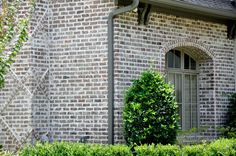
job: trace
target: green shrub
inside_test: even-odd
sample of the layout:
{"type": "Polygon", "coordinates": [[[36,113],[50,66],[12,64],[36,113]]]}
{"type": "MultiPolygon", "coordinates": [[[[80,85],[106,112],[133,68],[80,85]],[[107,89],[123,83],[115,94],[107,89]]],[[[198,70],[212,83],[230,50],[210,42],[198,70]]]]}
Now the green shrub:
{"type": "Polygon", "coordinates": [[[190,146],[186,146],[182,148],[182,155],[185,156],[235,156],[236,154],[236,139],[219,139],[221,140],[217,140],[209,144],[195,145],[190,146]]]}
{"type": "Polygon", "coordinates": [[[47,156],[45,155],[51,156],[53,151],[52,146],[53,145],[46,143],[47,144],[42,144],[38,143],[34,146],[28,146],[30,145],[25,146],[23,150],[21,151],[20,151],[19,155],[25,156],[34,155],[47,156]]]}
{"type": "Polygon", "coordinates": [[[153,144],[152,145],[148,145],[147,144],[140,146],[136,146],[135,149],[136,154],[137,152],[137,156],[152,156],[157,155],[157,149],[156,151],[157,146],[153,144]]]}
{"type": "MultiPolygon", "coordinates": [[[[132,151],[131,153],[130,147],[123,145],[109,145],[87,144],[76,143],[64,142],[56,142],[52,144],[37,144],[34,146],[26,146],[19,152],[19,156],[132,156],[132,151]]],[[[236,156],[236,139],[220,139],[209,144],[193,145],[189,146],[184,146],[181,149],[180,146],[174,145],[165,145],[157,144],[137,146],[135,147],[136,155],[139,156],[236,156]]],[[[11,156],[10,154],[6,154],[2,156],[11,156]]]]}
{"type": "Polygon", "coordinates": [[[236,139],[220,139],[209,144],[193,145],[188,145],[181,148],[179,146],[173,145],[159,145],[161,144],[155,145],[153,144],[148,146],[148,145],[139,146],[135,147],[136,153],[137,151],[137,156],[235,156],[236,154],[236,139]]]}
{"type": "Polygon", "coordinates": [[[210,144],[209,145],[207,148],[206,155],[209,156],[235,156],[236,154],[236,139],[230,139],[232,140],[226,139],[221,139],[219,140],[218,140],[210,144]]]}
{"type": "Polygon", "coordinates": [[[12,152],[3,150],[3,145],[0,144],[0,156],[13,156],[13,153],[12,152]]]}
{"type": "Polygon", "coordinates": [[[163,156],[178,156],[182,155],[179,153],[181,152],[179,147],[175,145],[167,145],[163,146],[159,145],[158,150],[158,155],[163,156]]]}
{"type": "Polygon", "coordinates": [[[43,144],[39,143],[34,146],[27,146],[22,149],[19,153],[19,156],[69,156],[132,156],[132,154],[129,147],[124,145],[113,145],[115,146],[109,145],[87,144],[75,143],[65,142],[56,142],[52,144],[45,143],[47,144],[43,144]]]}
{"type": "Polygon", "coordinates": [[[13,156],[14,155],[13,152],[0,150],[0,156],[13,156]]]}
{"type": "Polygon", "coordinates": [[[206,151],[204,146],[206,145],[191,145],[193,146],[186,145],[188,146],[184,146],[182,150],[183,156],[204,156],[206,151]]]}
{"type": "Polygon", "coordinates": [[[153,145],[147,145],[139,146],[135,147],[135,150],[137,154],[137,156],[179,156],[181,155],[181,151],[179,147],[177,146],[171,145],[167,145],[155,144],[157,145],[151,144],[153,145]]]}
{"type": "Polygon", "coordinates": [[[223,132],[223,136],[227,138],[236,138],[236,93],[235,93],[231,95],[230,98],[230,107],[227,115],[228,117],[225,127],[222,129],[220,130],[223,132]]]}
{"type": "Polygon", "coordinates": [[[149,70],[143,73],[139,79],[134,81],[132,85],[128,90],[125,95],[125,105],[123,113],[124,127],[124,131],[125,139],[128,145],[131,145],[138,144],[136,145],[158,143],[166,144],[170,143],[172,144],[175,142],[177,133],[178,125],[178,118],[177,107],[178,107],[173,94],[174,90],[172,86],[166,83],[163,77],[157,72],[149,70]]]}

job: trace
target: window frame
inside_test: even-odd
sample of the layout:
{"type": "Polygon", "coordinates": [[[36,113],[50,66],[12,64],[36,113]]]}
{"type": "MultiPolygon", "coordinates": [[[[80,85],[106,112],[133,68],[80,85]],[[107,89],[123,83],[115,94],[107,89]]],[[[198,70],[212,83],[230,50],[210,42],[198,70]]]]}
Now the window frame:
{"type": "MultiPolygon", "coordinates": [[[[191,128],[195,128],[199,129],[200,125],[200,113],[199,96],[199,65],[198,61],[193,58],[192,56],[187,53],[183,52],[179,50],[178,51],[180,52],[181,56],[180,68],[169,68],[168,65],[168,59],[167,55],[168,55],[168,51],[165,56],[165,69],[167,77],[168,80],[168,75],[169,73],[174,74],[180,74],[182,79],[182,90],[184,90],[185,79],[185,75],[189,75],[192,76],[192,75],[196,76],[196,90],[197,88],[196,93],[197,91],[196,95],[197,113],[197,127],[193,127],[191,128]],[[185,69],[184,64],[184,55],[186,54],[196,62],[196,69],[185,69]]],[[[182,119],[181,123],[182,130],[188,130],[184,127],[186,127],[185,120],[186,116],[185,115],[185,109],[184,107],[186,102],[185,101],[185,91],[182,91],[182,95],[181,110],[182,110],[181,113],[182,114],[181,119],[182,119]]],[[[175,49],[173,49],[169,51],[175,51],[175,49]]],[[[179,106],[179,103],[178,104],[179,106]]]]}

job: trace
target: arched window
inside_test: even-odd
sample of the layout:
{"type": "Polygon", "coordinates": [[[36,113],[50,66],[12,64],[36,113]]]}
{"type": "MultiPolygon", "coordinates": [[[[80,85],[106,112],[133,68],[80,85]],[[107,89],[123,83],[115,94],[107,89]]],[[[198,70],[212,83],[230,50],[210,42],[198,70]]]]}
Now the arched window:
{"type": "Polygon", "coordinates": [[[198,82],[197,63],[192,57],[185,53],[178,50],[170,50],[166,55],[166,63],[167,81],[171,82],[175,87],[175,91],[176,99],[178,103],[179,107],[179,113],[181,118],[180,125],[182,130],[187,130],[193,128],[197,128],[198,126],[198,97],[198,82]]]}

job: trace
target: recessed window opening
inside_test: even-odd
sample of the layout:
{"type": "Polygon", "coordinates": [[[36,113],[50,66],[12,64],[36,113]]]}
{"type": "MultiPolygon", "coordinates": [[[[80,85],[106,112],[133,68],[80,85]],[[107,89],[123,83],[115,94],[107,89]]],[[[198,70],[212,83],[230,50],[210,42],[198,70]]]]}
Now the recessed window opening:
{"type": "Polygon", "coordinates": [[[198,88],[197,86],[198,82],[197,63],[192,57],[185,53],[178,50],[170,50],[166,55],[166,63],[167,81],[171,82],[174,86],[175,88],[175,92],[176,100],[179,106],[180,124],[182,130],[187,130],[193,128],[197,128],[199,123],[198,106],[198,97],[198,88]]]}

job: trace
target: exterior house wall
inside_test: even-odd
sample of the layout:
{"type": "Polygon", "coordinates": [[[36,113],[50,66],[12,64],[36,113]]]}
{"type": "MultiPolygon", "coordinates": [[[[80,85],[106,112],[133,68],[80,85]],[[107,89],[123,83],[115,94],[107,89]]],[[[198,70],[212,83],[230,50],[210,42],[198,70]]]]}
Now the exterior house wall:
{"type": "Polygon", "coordinates": [[[49,84],[50,80],[49,79],[50,75],[49,66],[49,48],[50,44],[49,25],[49,21],[52,15],[49,9],[50,3],[46,0],[37,3],[37,5],[34,16],[36,16],[32,20],[31,32],[32,36],[29,40],[31,43],[30,56],[30,69],[32,74],[30,87],[31,97],[31,129],[28,140],[34,141],[30,138],[38,138],[38,135],[42,135],[49,131],[50,118],[50,95],[49,97],[50,91],[49,84]]]}
{"type": "Polygon", "coordinates": [[[165,75],[165,53],[172,48],[185,47],[186,52],[199,55],[204,57],[198,59],[199,65],[199,105],[200,127],[204,129],[204,132],[200,135],[206,135],[211,138],[215,137],[215,127],[222,125],[225,120],[225,114],[227,111],[227,94],[234,91],[235,84],[234,67],[234,53],[233,49],[235,41],[227,39],[227,27],[222,24],[190,19],[154,12],[151,15],[149,23],[147,26],[139,26],[137,20],[137,13],[131,12],[117,18],[115,24],[115,139],[117,143],[123,140],[122,131],[122,119],[123,97],[125,91],[130,84],[132,79],[138,78],[141,72],[151,67],[152,68],[160,71],[165,75]],[[173,45],[176,43],[180,43],[177,45],[173,45]],[[201,47],[205,47],[204,51],[201,47]]]}
{"type": "MultiPolygon", "coordinates": [[[[234,58],[235,68],[234,66],[235,70],[235,80],[236,78],[236,40],[234,40],[234,53],[235,53],[234,58]]],[[[236,79],[235,81],[235,92],[236,90],[236,79]]]]}
{"type": "Polygon", "coordinates": [[[107,143],[108,136],[108,123],[107,84],[107,20],[108,14],[114,6],[114,2],[111,0],[99,1],[101,0],[81,0],[77,1],[69,0],[57,0],[51,7],[54,16],[50,22],[51,43],[50,48],[50,99],[51,97],[50,106],[50,127],[56,138],[73,141],[78,141],[82,137],[89,137],[88,141],[95,143],[107,143]]]}
{"type": "MultiPolygon", "coordinates": [[[[48,68],[47,55],[48,51],[47,36],[47,1],[43,0],[37,3],[35,13],[32,18],[30,25],[29,39],[23,48],[21,52],[17,55],[16,60],[6,77],[6,83],[4,88],[0,92],[0,144],[4,144],[4,148],[14,150],[22,145],[31,139],[28,139],[31,134],[33,129],[43,132],[47,129],[48,116],[47,111],[48,113],[47,105],[49,101],[46,100],[48,89],[48,72],[46,72],[48,68]]],[[[28,7],[28,3],[21,4],[19,16],[23,15],[24,17],[28,11],[28,7]]]]}
{"type": "MultiPolygon", "coordinates": [[[[18,57],[12,68],[13,72],[8,73],[6,86],[0,93],[0,109],[4,108],[0,116],[0,144],[9,145],[5,148],[13,148],[25,141],[15,141],[16,136],[22,140],[40,135],[51,132],[55,140],[79,141],[82,136],[89,136],[88,141],[92,143],[108,143],[108,102],[107,97],[108,91],[107,72],[108,68],[107,61],[107,20],[109,12],[115,8],[113,0],[56,0],[50,2],[42,1],[38,4],[36,13],[32,22],[32,30],[36,30],[30,41],[18,57]],[[9,126],[4,126],[3,121],[9,126]],[[5,110],[4,104],[8,105],[5,110]],[[16,90],[20,94],[15,94],[16,90]]],[[[122,126],[122,120],[123,98],[125,90],[131,85],[133,79],[138,78],[141,72],[150,68],[155,69],[165,74],[165,54],[173,48],[182,48],[195,57],[199,63],[199,92],[200,126],[205,126],[207,130],[203,135],[210,137],[215,137],[215,127],[221,125],[224,121],[228,103],[226,94],[234,91],[235,87],[234,62],[234,41],[227,39],[227,27],[222,24],[190,19],[154,12],[151,15],[148,26],[138,25],[136,11],[117,16],[114,23],[115,32],[114,36],[115,82],[115,143],[123,143],[122,126]]]]}

